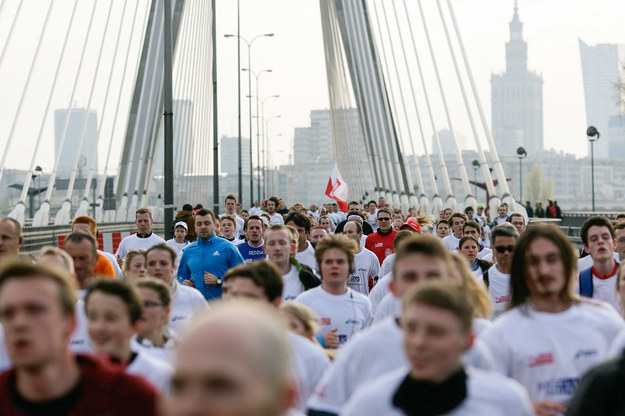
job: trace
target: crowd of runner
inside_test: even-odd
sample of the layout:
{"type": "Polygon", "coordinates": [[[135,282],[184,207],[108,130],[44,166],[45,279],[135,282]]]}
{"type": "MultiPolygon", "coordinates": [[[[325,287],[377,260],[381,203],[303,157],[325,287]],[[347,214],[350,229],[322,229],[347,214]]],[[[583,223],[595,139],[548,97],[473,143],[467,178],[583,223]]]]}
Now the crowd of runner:
{"type": "Polygon", "coordinates": [[[625,213],[613,220],[598,216],[587,218],[580,231],[584,249],[579,253],[556,224],[543,222],[527,223],[528,213],[512,212],[504,202],[489,222],[483,206],[441,210],[437,218],[412,209],[407,213],[381,199],[363,204],[352,200],[343,213],[336,204],[286,207],[283,200],[273,196],[244,211],[233,194],[226,196],[222,214],[187,203],[165,230],[174,237],[166,241],[154,233],[152,213],[147,207],[136,210],[136,232],[122,240],[114,254],[98,250],[98,225],[90,217],[77,217],[60,247],[45,247],[35,256],[20,253],[24,240],[19,222],[0,217],[0,415],[190,415],[352,415],[625,415],[625,281],[619,262],[625,258],[625,213]]]}

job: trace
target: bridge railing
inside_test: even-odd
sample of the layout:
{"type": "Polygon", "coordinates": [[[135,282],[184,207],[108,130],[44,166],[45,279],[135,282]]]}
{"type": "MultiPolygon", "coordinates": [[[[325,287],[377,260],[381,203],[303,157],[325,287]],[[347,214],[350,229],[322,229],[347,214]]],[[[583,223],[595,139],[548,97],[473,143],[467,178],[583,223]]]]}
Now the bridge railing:
{"type": "MultiPolygon", "coordinates": [[[[25,240],[21,252],[27,254],[36,255],[43,247],[48,246],[59,247],[59,238],[67,235],[71,233],[71,225],[53,225],[44,227],[24,227],[22,234],[25,240]]],[[[100,234],[124,232],[129,233],[136,232],[136,225],[133,223],[106,223],[98,226],[98,233],[100,234]]],[[[163,237],[164,229],[163,224],[153,224],[153,232],[163,237]]]]}

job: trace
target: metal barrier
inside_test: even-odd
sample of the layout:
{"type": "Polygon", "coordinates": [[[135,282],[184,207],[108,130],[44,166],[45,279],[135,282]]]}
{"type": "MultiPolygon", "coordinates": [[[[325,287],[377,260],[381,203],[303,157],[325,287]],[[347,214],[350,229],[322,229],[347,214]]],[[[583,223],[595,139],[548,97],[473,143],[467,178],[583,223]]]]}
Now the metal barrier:
{"type": "MultiPolygon", "coordinates": [[[[24,244],[21,250],[21,253],[35,255],[45,246],[58,246],[58,237],[71,233],[71,225],[62,225],[58,226],[57,225],[42,227],[24,227],[22,233],[24,237],[24,244]]],[[[99,234],[118,232],[136,232],[136,225],[133,223],[107,223],[98,226],[98,230],[99,234]]],[[[162,237],[164,233],[164,228],[163,224],[154,224],[152,230],[153,232],[162,237]]]]}

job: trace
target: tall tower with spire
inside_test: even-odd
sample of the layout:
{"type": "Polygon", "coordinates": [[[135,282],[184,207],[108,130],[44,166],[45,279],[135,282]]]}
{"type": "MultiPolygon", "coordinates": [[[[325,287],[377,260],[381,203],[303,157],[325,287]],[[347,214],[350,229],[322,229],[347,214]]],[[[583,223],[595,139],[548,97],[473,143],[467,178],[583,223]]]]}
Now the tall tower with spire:
{"type": "Polygon", "coordinates": [[[515,0],[513,19],[509,22],[510,38],[506,45],[506,72],[499,74],[491,74],[491,106],[492,126],[496,147],[500,155],[514,155],[518,146],[524,146],[528,154],[536,154],[543,150],[543,131],[542,76],[527,69],[528,46],[523,37],[523,24],[519,18],[517,2],[515,0]]]}

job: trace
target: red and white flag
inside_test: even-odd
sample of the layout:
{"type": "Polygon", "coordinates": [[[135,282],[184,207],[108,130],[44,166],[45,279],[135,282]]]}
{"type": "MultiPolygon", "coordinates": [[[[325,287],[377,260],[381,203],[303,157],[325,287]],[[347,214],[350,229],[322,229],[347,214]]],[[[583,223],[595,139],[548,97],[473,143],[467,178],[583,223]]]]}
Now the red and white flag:
{"type": "Polygon", "coordinates": [[[331,198],[337,201],[340,208],[343,212],[347,212],[348,187],[347,185],[341,176],[338,167],[338,165],[335,161],[335,164],[326,189],[326,195],[331,198]]]}

